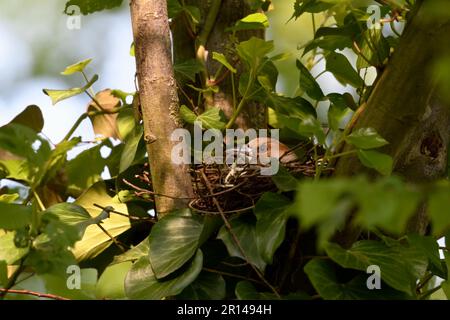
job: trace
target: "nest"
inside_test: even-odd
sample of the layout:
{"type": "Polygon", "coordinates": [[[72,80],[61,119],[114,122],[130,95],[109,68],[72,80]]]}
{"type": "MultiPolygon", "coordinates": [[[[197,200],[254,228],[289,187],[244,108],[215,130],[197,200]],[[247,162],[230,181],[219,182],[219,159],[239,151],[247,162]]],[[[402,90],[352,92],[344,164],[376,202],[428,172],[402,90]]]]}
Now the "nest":
{"type": "MultiPolygon", "coordinates": [[[[200,213],[210,215],[219,214],[219,206],[223,213],[229,215],[235,213],[244,212],[252,209],[265,192],[276,192],[278,189],[271,176],[261,175],[261,166],[246,164],[234,169],[233,166],[224,164],[220,165],[216,164],[206,165],[194,165],[191,171],[195,197],[189,204],[190,208],[200,213]]],[[[315,172],[315,162],[310,159],[304,163],[297,161],[282,164],[293,176],[314,176],[315,172]]]]}
{"type": "MultiPolygon", "coordinates": [[[[262,166],[253,164],[232,165],[224,164],[198,164],[192,166],[190,170],[194,194],[194,198],[189,203],[189,207],[193,210],[201,214],[210,215],[214,215],[222,213],[228,215],[247,211],[252,209],[265,192],[276,192],[278,188],[271,176],[263,175],[261,173],[262,166]]],[[[308,153],[301,160],[297,159],[296,161],[284,162],[283,155],[280,159],[280,165],[287,169],[289,173],[296,177],[312,177],[315,173],[315,164],[312,154],[308,153]]],[[[146,163],[141,174],[135,176],[139,181],[147,183],[152,190],[150,174],[146,163]]],[[[127,181],[124,182],[135,189],[135,195],[139,197],[146,195],[156,195],[153,191],[140,188],[127,181]]]]}

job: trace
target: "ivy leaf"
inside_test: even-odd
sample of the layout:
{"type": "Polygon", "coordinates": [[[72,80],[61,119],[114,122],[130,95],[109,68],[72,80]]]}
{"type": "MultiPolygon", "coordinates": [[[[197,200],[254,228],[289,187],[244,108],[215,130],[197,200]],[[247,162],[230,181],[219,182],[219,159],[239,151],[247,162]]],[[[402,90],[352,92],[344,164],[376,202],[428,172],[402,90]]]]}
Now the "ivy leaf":
{"type": "Polygon", "coordinates": [[[183,290],[181,294],[176,297],[183,300],[221,300],[225,298],[226,294],[226,283],[222,276],[220,275],[206,272],[202,272],[193,283],[192,283],[183,290]]]}
{"type": "Polygon", "coordinates": [[[331,259],[343,267],[364,271],[366,271],[368,266],[372,265],[376,265],[380,267],[382,280],[395,289],[415,297],[416,281],[423,276],[427,269],[428,259],[418,249],[411,246],[403,245],[397,242],[392,242],[388,245],[380,241],[363,240],[357,242],[349,249],[344,249],[336,244],[330,244],[326,247],[326,251],[331,259]]]}
{"type": "Polygon", "coordinates": [[[26,226],[31,223],[31,213],[32,211],[31,206],[27,206],[23,205],[0,202],[0,229],[12,230],[21,228],[26,226]]]}
{"type": "Polygon", "coordinates": [[[268,192],[263,194],[263,195],[256,205],[254,211],[257,218],[256,229],[256,239],[258,251],[266,263],[272,264],[273,255],[282,242],[285,236],[285,230],[288,217],[286,209],[291,205],[290,200],[278,194],[268,192]]]}
{"type": "Polygon", "coordinates": [[[217,61],[219,62],[229,70],[233,73],[236,73],[237,71],[228,61],[224,54],[216,52],[213,52],[212,58],[217,61]]]}
{"type": "Polygon", "coordinates": [[[193,259],[179,271],[176,276],[169,279],[164,279],[158,280],[155,275],[149,260],[146,256],[141,258],[132,266],[125,279],[125,291],[128,298],[138,300],[158,300],[170,296],[174,296],[179,294],[198,277],[201,271],[203,263],[203,255],[200,249],[198,250],[193,259]]]}
{"type": "Polygon", "coordinates": [[[63,75],[71,75],[78,72],[83,72],[85,68],[92,60],[93,59],[88,59],[81,61],[71,65],[67,67],[66,68],[63,72],[60,73],[63,75]]]}
{"type": "Polygon", "coordinates": [[[241,19],[236,22],[235,26],[233,26],[233,27],[226,29],[234,32],[244,30],[252,30],[265,29],[269,27],[269,22],[266,15],[263,13],[253,13],[241,19]]]}
{"type": "Polygon", "coordinates": [[[123,0],[71,0],[66,3],[65,9],[63,13],[70,14],[69,10],[72,6],[76,6],[80,9],[82,14],[85,15],[100,11],[117,7],[121,5],[123,0]]]}
{"type": "MultiPolygon", "coordinates": [[[[102,219],[98,219],[91,217],[89,213],[82,207],[76,204],[72,203],[59,203],[50,207],[43,212],[43,216],[48,215],[52,215],[58,218],[62,223],[73,227],[77,229],[79,233],[79,238],[81,239],[86,229],[89,225],[99,223],[102,219]]],[[[103,218],[101,214],[99,218],[103,218]]]]}
{"type": "Polygon", "coordinates": [[[132,266],[132,262],[124,262],[116,264],[110,265],[102,272],[95,289],[96,299],[125,299],[126,297],[124,285],[125,279],[128,273],[132,266]]]}
{"type": "Polygon", "coordinates": [[[253,284],[248,281],[242,281],[238,282],[235,289],[235,293],[236,297],[240,300],[275,300],[279,298],[273,293],[267,292],[258,292],[254,286],[253,285],[253,284]]]}
{"type": "Polygon", "coordinates": [[[335,52],[331,52],[326,55],[326,70],[332,73],[338,81],[344,85],[348,84],[356,88],[361,87],[364,83],[363,79],[360,76],[356,71],[351,65],[347,58],[343,55],[335,52]]]}
{"type": "MultiPolygon", "coordinates": [[[[86,228],[83,238],[77,242],[73,251],[74,254],[77,260],[83,260],[95,257],[103,251],[113,243],[110,237],[103,232],[97,225],[91,225],[86,228]]],[[[107,192],[108,188],[105,182],[101,181],[96,183],[78,198],[75,203],[86,209],[93,218],[97,217],[104,211],[93,204],[97,204],[103,207],[111,206],[113,199],[107,192]]],[[[112,214],[109,218],[104,220],[102,224],[103,228],[108,231],[111,236],[116,237],[126,231],[130,228],[130,222],[128,218],[117,214],[112,214]]],[[[113,203],[114,209],[127,215],[128,211],[126,204],[118,203],[113,203]]]]}
{"type": "Polygon", "coordinates": [[[424,255],[428,258],[429,266],[430,271],[440,277],[445,279],[447,276],[447,271],[441,261],[439,251],[439,244],[433,236],[423,236],[416,234],[409,234],[407,237],[410,246],[416,248],[421,251],[422,255],[424,255]]]}
{"type": "Polygon", "coordinates": [[[239,56],[248,66],[250,69],[257,70],[261,64],[264,57],[274,49],[274,45],[273,41],[266,41],[259,38],[253,37],[248,40],[241,42],[237,45],[236,49],[239,56]]]}
{"type": "Polygon", "coordinates": [[[154,225],[149,237],[149,258],[156,278],[160,279],[165,277],[182,267],[195,253],[199,244],[199,239],[203,229],[203,220],[197,215],[183,213],[183,212],[176,211],[170,213],[154,225]]]}
{"type": "Polygon", "coordinates": [[[137,245],[133,247],[127,251],[119,255],[115,256],[113,262],[110,264],[115,264],[130,261],[135,261],[142,257],[148,257],[150,245],[149,244],[149,238],[147,237],[137,245]]]}
{"type": "Polygon", "coordinates": [[[181,116],[184,121],[190,124],[194,124],[194,123],[197,119],[197,115],[185,105],[181,105],[180,110],[180,112],[179,110],[181,116]]]}
{"type": "Polygon", "coordinates": [[[280,166],[278,172],[274,175],[271,177],[273,181],[279,190],[284,192],[296,190],[298,185],[298,181],[284,166],[280,166]]]}
{"type": "MultiPolygon", "coordinates": [[[[257,245],[256,228],[256,222],[254,218],[250,217],[245,217],[233,218],[230,222],[231,227],[245,253],[249,259],[249,261],[261,271],[265,269],[266,263],[259,253],[257,245]]],[[[220,230],[217,238],[222,240],[227,248],[229,255],[233,257],[237,257],[245,259],[225,225],[220,230]]]]}
{"type": "Polygon", "coordinates": [[[363,165],[369,168],[375,169],[376,170],[383,175],[389,175],[392,173],[393,165],[393,161],[392,157],[386,154],[381,153],[377,151],[368,150],[364,150],[360,149],[358,152],[358,157],[363,165]]]}
{"type": "Polygon", "coordinates": [[[210,108],[200,115],[198,116],[186,106],[182,105],[180,109],[181,118],[188,123],[193,124],[197,121],[199,121],[202,123],[202,127],[208,129],[218,129],[220,130],[224,128],[226,124],[226,119],[224,114],[222,110],[216,107],[210,108]]]}
{"type": "Polygon", "coordinates": [[[450,198],[449,196],[450,192],[450,188],[447,186],[439,186],[429,194],[428,213],[431,219],[432,225],[433,234],[439,236],[449,228],[450,224],[450,198]]]}
{"type": "Polygon", "coordinates": [[[224,128],[226,124],[225,121],[225,116],[222,110],[216,107],[214,107],[207,110],[203,113],[197,117],[196,121],[201,121],[204,128],[209,129],[218,129],[220,130],[224,128]]]}
{"type": "Polygon", "coordinates": [[[355,194],[357,199],[359,211],[358,212],[357,221],[362,223],[364,227],[370,229],[376,226],[394,234],[400,234],[404,231],[408,221],[417,210],[422,196],[415,190],[404,184],[399,178],[393,177],[389,177],[372,183],[368,182],[364,188],[355,189],[355,194]]]}
{"type": "Polygon", "coordinates": [[[27,247],[22,248],[18,248],[15,243],[16,232],[10,232],[2,234],[0,230],[0,261],[5,261],[9,266],[15,263],[25,256],[29,252],[29,248],[27,247]]]}
{"type": "Polygon", "coordinates": [[[34,105],[29,105],[19,114],[12,120],[9,122],[12,123],[19,124],[28,127],[38,133],[42,131],[44,125],[44,121],[43,117],[42,112],[38,106],[34,105]]]}
{"type": "Polygon", "coordinates": [[[351,144],[360,149],[369,149],[378,148],[386,145],[390,143],[387,141],[377,133],[375,129],[371,128],[360,128],[353,132],[346,138],[347,142],[351,144]]]}
{"type": "Polygon", "coordinates": [[[135,126],[134,130],[128,135],[124,142],[124,146],[123,150],[121,154],[120,161],[119,172],[121,173],[131,166],[135,160],[138,149],[139,144],[143,136],[144,132],[143,126],[135,126]]]}
{"type": "Polygon", "coordinates": [[[43,89],[43,92],[51,98],[53,106],[54,105],[61,101],[72,97],[78,95],[82,93],[91,87],[98,79],[98,75],[94,75],[90,81],[84,86],[80,88],[74,88],[65,90],[61,90],[43,89]]]}
{"type": "Polygon", "coordinates": [[[0,260],[0,287],[4,287],[7,285],[8,279],[8,272],[7,265],[6,261],[2,260],[0,260]]]}
{"type": "Polygon", "coordinates": [[[101,180],[101,175],[106,165],[107,161],[101,156],[101,149],[106,146],[111,147],[110,140],[103,140],[105,141],[80,153],[76,157],[65,164],[65,171],[68,181],[68,188],[75,194],[79,194],[97,182],[101,180]],[[89,162],[89,166],[85,165],[89,162]]]}
{"type": "Polygon", "coordinates": [[[358,276],[346,283],[338,282],[338,277],[333,267],[330,262],[318,259],[313,259],[305,265],[304,270],[308,276],[312,284],[322,298],[328,300],[366,300],[389,299],[408,299],[410,297],[403,293],[384,286],[379,290],[367,290],[366,279],[368,278],[364,276],[358,276]]]}
{"type": "Polygon", "coordinates": [[[321,88],[317,82],[306,67],[302,64],[300,60],[297,60],[296,63],[297,68],[300,70],[300,78],[299,82],[300,84],[300,88],[306,92],[310,97],[316,100],[322,100],[324,96],[324,94],[321,88]]]}
{"type": "Polygon", "coordinates": [[[302,14],[306,12],[311,13],[318,13],[326,10],[330,8],[335,4],[333,3],[327,3],[327,1],[309,0],[296,0],[295,4],[294,5],[294,13],[291,19],[294,18],[299,18],[302,14]]]}
{"type": "Polygon", "coordinates": [[[193,82],[195,81],[195,75],[199,73],[204,70],[204,68],[202,64],[196,59],[192,59],[184,61],[174,64],[174,71],[176,75],[187,78],[188,79],[193,82]]]}
{"type": "Polygon", "coordinates": [[[317,119],[312,116],[306,116],[297,126],[297,132],[302,135],[310,138],[315,137],[320,144],[324,144],[325,142],[325,134],[320,123],[317,119]]]}

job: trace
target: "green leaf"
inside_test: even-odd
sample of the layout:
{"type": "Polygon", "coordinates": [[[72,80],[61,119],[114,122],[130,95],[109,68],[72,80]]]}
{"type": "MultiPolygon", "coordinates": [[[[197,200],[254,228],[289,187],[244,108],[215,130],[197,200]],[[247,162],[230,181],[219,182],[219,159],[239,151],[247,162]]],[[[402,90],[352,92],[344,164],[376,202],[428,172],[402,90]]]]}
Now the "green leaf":
{"type": "Polygon", "coordinates": [[[8,274],[7,265],[6,261],[2,260],[0,260],[0,287],[4,287],[7,285],[8,279],[8,274]]]}
{"type": "Polygon", "coordinates": [[[82,93],[91,87],[98,79],[98,75],[94,75],[90,81],[84,86],[79,88],[74,88],[65,90],[61,90],[43,89],[43,92],[51,98],[53,106],[54,105],[61,101],[72,97],[78,95],[82,93]]]}
{"type": "Polygon", "coordinates": [[[266,15],[263,13],[253,13],[237,21],[235,25],[231,28],[227,29],[235,32],[237,31],[246,30],[252,30],[265,29],[269,27],[269,22],[266,15]]]}
{"type": "Polygon", "coordinates": [[[262,62],[264,57],[274,49],[274,45],[273,41],[266,41],[259,38],[253,37],[248,40],[241,42],[237,45],[236,49],[239,56],[248,66],[250,69],[257,70],[260,66],[262,62]]]}
{"type": "Polygon", "coordinates": [[[315,49],[320,48],[325,50],[329,52],[333,52],[336,50],[343,50],[346,48],[352,48],[352,39],[345,35],[325,35],[327,36],[322,36],[312,40],[308,43],[307,43],[303,52],[302,56],[305,56],[309,52],[315,49]]]}
{"type": "Polygon", "coordinates": [[[209,129],[219,129],[219,130],[224,128],[226,123],[225,120],[225,116],[222,110],[216,107],[207,110],[203,113],[197,117],[197,121],[201,121],[204,128],[209,129]]]}
{"type": "Polygon", "coordinates": [[[364,150],[360,149],[358,152],[358,157],[363,165],[369,168],[375,169],[376,170],[383,175],[389,175],[392,173],[393,165],[393,161],[392,157],[386,154],[381,153],[377,151],[368,150],[364,150]]]}
{"type": "Polygon", "coordinates": [[[150,250],[149,257],[156,279],[164,278],[184,265],[195,253],[199,244],[199,239],[203,229],[203,220],[197,215],[182,215],[177,211],[170,213],[154,225],[149,237],[150,250]]]}
{"type": "Polygon", "coordinates": [[[98,221],[90,216],[90,214],[82,207],[73,203],[58,203],[46,209],[41,215],[53,215],[57,217],[61,222],[69,226],[73,226],[78,230],[80,239],[82,237],[87,227],[92,224],[98,223],[98,221]]]}
{"type": "Polygon", "coordinates": [[[364,83],[363,79],[359,75],[356,71],[351,65],[348,60],[344,55],[338,53],[333,52],[326,54],[326,70],[332,73],[338,81],[344,85],[348,84],[356,88],[361,87],[364,83]]]}
{"type": "Polygon", "coordinates": [[[121,155],[120,162],[119,173],[123,172],[132,165],[135,159],[138,148],[139,143],[141,140],[144,132],[143,127],[139,125],[135,127],[133,131],[129,134],[124,142],[125,144],[124,148],[121,155]]]}
{"type": "Polygon", "coordinates": [[[83,72],[85,68],[92,60],[93,59],[88,59],[81,61],[71,65],[67,67],[66,68],[63,72],[60,73],[63,75],[71,75],[78,72],[83,72]]]}
{"type": "Polygon", "coordinates": [[[429,197],[428,208],[428,213],[431,219],[433,234],[439,236],[447,230],[450,226],[450,188],[446,186],[439,186],[434,191],[430,193],[429,197]]]}
{"type": "Polygon", "coordinates": [[[211,273],[207,272],[202,272],[193,283],[192,283],[183,290],[181,294],[176,297],[179,299],[186,300],[221,300],[225,298],[226,294],[226,285],[225,281],[221,275],[211,273]]]}
{"type": "MultiPolygon", "coordinates": [[[[325,134],[322,127],[320,122],[315,118],[312,116],[306,116],[304,119],[303,118],[299,124],[297,120],[297,127],[296,131],[300,134],[306,137],[310,138],[315,137],[320,144],[324,144],[325,142],[325,134]]],[[[290,128],[294,129],[294,126],[290,128]]]]}
{"type": "Polygon", "coordinates": [[[16,204],[12,204],[0,202],[0,229],[12,230],[21,228],[26,226],[31,223],[31,213],[32,211],[31,206],[28,206],[16,204]]]}
{"type": "Polygon", "coordinates": [[[263,195],[257,203],[254,210],[257,219],[256,228],[256,241],[258,250],[261,256],[267,264],[272,264],[273,255],[282,242],[285,236],[286,223],[288,218],[287,209],[291,203],[286,197],[278,194],[268,192],[263,194],[263,195]]]}
{"type": "MultiPolygon", "coordinates": [[[[233,232],[236,236],[245,254],[248,258],[250,263],[257,267],[261,271],[265,270],[266,263],[263,258],[259,253],[257,245],[256,230],[256,223],[252,217],[242,217],[231,219],[230,224],[233,232]]],[[[224,224],[220,230],[217,238],[222,240],[224,243],[230,256],[245,259],[245,258],[224,224]]]]}
{"type": "Polygon", "coordinates": [[[385,61],[389,56],[390,52],[390,47],[388,41],[384,37],[382,33],[382,29],[373,28],[366,30],[363,37],[363,41],[361,46],[361,54],[358,55],[357,63],[356,66],[358,70],[372,66],[382,66],[385,61]],[[370,44],[366,41],[369,40],[370,44]],[[368,61],[367,63],[366,58],[368,61]]]}
{"type": "Polygon", "coordinates": [[[10,232],[2,234],[0,230],[0,261],[5,261],[9,266],[15,263],[25,256],[29,251],[29,247],[18,248],[15,243],[16,232],[10,232]]]}
{"type": "Polygon", "coordinates": [[[0,202],[7,203],[14,203],[16,200],[20,198],[20,195],[18,193],[15,193],[11,194],[1,194],[0,197],[0,202]]]}
{"type": "Polygon", "coordinates": [[[258,292],[254,286],[253,285],[253,284],[248,281],[241,281],[237,283],[235,290],[235,294],[238,300],[274,300],[279,298],[273,293],[265,292],[258,292]]]}
{"type": "Polygon", "coordinates": [[[368,149],[379,148],[390,143],[387,141],[377,133],[375,129],[371,128],[360,128],[353,132],[346,138],[347,142],[353,145],[358,148],[363,149],[368,149]]]}
{"type": "Polygon", "coordinates": [[[382,280],[395,289],[406,293],[412,296],[415,296],[416,281],[423,276],[427,269],[428,259],[415,247],[403,245],[398,242],[392,242],[388,245],[380,241],[363,240],[357,242],[349,249],[344,249],[336,244],[329,244],[326,248],[327,253],[331,259],[343,267],[364,271],[366,271],[368,266],[372,265],[376,265],[380,267],[382,280]]]}
{"type": "Polygon", "coordinates": [[[19,114],[12,120],[9,122],[12,123],[19,124],[28,127],[38,133],[42,131],[44,125],[44,121],[43,117],[42,112],[38,106],[34,105],[29,105],[19,114]]]}
{"type": "Polygon", "coordinates": [[[66,3],[66,6],[64,12],[69,15],[72,14],[70,10],[72,6],[76,6],[80,9],[82,14],[85,15],[100,11],[117,7],[121,5],[123,0],[71,0],[66,3]]]}
{"type": "Polygon", "coordinates": [[[111,265],[106,268],[101,275],[97,283],[96,289],[95,291],[97,299],[126,299],[125,289],[124,285],[126,276],[132,266],[132,262],[123,262],[117,264],[111,265]]]}
{"type": "Polygon", "coordinates": [[[189,59],[191,60],[187,60],[174,64],[174,71],[176,75],[187,78],[188,79],[193,82],[195,81],[195,75],[199,73],[204,70],[204,66],[196,59],[189,59]]]}
{"type": "Polygon", "coordinates": [[[137,260],[142,257],[148,257],[149,253],[150,246],[149,243],[149,238],[147,237],[137,245],[122,254],[115,256],[113,262],[110,264],[123,263],[121,262],[133,261],[137,260]]]}
{"type": "MultiPolygon", "coordinates": [[[[85,208],[93,218],[97,217],[101,214],[103,210],[94,206],[95,203],[103,207],[107,207],[113,205],[115,210],[128,215],[128,210],[126,204],[118,203],[113,203],[113,198],[108,193],[109,187],[102,181],[96,183],[78,198],[75,203],[85,208]]],[[[77,260],[83,260],[95,257],[103,251],[113,243],[110,237],[103,232],[97,225],[90,225],[86,230],[82,239],[77,242],[73,251],[77,260]]],[[[111,214],[110,218],[104,220],[102,224],[103,228],[106,229],[111,236],[116,237],[126,231],[130,228],[130,222],[128,218],[115,214],[111,214]]]]}
{"type": "Polygon", "coordinates": [[[229,70],[233,73],[236,73],[237,71],[228,61],[224,54],[216,52],[213,52],[212,59],[217,61],[219,62],[229,70]]]}
{"type": "Polygon", "coordinates": [[[442,278],[447,278],[447,271],[441,261],[439,251],[439,246],[437,240],[432,236],[424,236],[416,234],[409,234],[407,237],[410,246],[416,248],[422,252],[420,253],[428,258],[429,266],[430,271],[438,276],[442,278]]]}
{"type": "Polygon", "coordinates": [[[297,67],[300,71],[300,80],[299,78],[300,88],[303,90],[313,99],[318,100],[322,100],[324,96],[324,94],[321,88],[317,82],[306,67],[302,64],[300,60],[296,60],[296,63],[297,67]]]}
{"type": "Polygon", "coordinates": [[[402,234],[405,230],[407,224],[410,219],[416,212],[421,200],[421,194],[416,190],[406,185],[397,177],[389,177],[372,183],[367,182],[366,186],[355,190],[355,194],[358,204],[358,215],[356,220],[366,228],[371,229],[376,226],[394,234],[402,234]]]}
{"type": "Polygon", "coordinates": [[[338,275],[329,261],[318,259],[313,259],[305,265],[304,270],[308,276],[312,284],[322,298],[328,300],[363,300],[392,299],[405,299],[409,298],[407,295],[384,286],[378,290],[367,290],[366,280],[368,276],[358,276],[346,283],[338,282],[338,275]]]}
{"type": "Polygon", "coordinates": [[[292,18],[299,18],[302,14],[307,12],[310,13],[318,13],[326,10],[330,8],[335,4],[331,3],[327,3],[326,1],[308,0],[296,0],[295,4],[294,5],[294,13],[292,18]]]}
{"type": "Polygon", "coordinates": [[[197,119],[197,115],[192,111],[185,105],[181,105],[180,110],[180,112],[179,110],[181,116],[184,121],[190,124],[194,124],[194,123],[197,119]]]}
{"type": "Polygon", "coordinates": [[[106,146],[110,147],[111,145],[109,140],[103,140],[105,141],[80,153],[76,157],[65,164],[65,171],[67,175],[69,189],[73,192],[80,193],[87,189],[95,183],[101,180],[101,175],[106,165],[107,161],[101,156],[101,149],[106,146]]]}
{"type": "Polygon", "coordinates": [[[341,109],[349,108],[354,111],[358,109],[358,105],[356,105],[356,104],[353,97],[350,93],[346,92],[342,94],[336,93],[331,93],[326,96],[329,99],[331,103],[341,109]]]}
{"type": "Polygon", "coordinates": [[[296,190],[298,185],[298,181],[284,166],[280,166],[278,171],[275,175],[271,176],[272,180],[275,184],[279,190],[284,192],[296,190]]]}
{"type": "Polygon", "coordinates": [[[198,277],[203,265],[203,255],[200,249],[198,250],[194,258],[183,268],[179,272],[176,276],[165,279],[158,280],[155,275],[148,258],[144,257],[140,258],[136,263],[134,263],[125,280],[125,291],[128,298],[139,300],[158,300],[166,297],[178,295],[179,294],[198,277]]]}

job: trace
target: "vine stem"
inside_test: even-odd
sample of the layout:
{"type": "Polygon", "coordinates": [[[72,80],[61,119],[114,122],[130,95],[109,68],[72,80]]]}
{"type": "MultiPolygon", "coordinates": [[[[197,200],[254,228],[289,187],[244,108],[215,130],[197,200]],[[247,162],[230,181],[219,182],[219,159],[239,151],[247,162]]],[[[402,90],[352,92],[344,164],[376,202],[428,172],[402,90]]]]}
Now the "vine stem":
{"type": "Polygon", "coordinates": [[[241,112],[244,106],[247,99],[248,93],[254,80],[253,72],[250,72],[249,81],[243,96],[238,105],[232,116],[226,126],[225,129],[230,129],[234,124],[237,118],[241,112]]]}
{"type": "MultiPolygon", "coordinates": [[[[252,264],[235,233],[233,231],[231,225],[225,215],[216,197],[212,197],[212,199],[219,212],[224,223],[233,240],[244,258],[247,262],[252,268],[265,285],[276,295],[278,299],[282,299],[280,295],[277,291],[274,286],[272,286],[257,267],[252,264]]],[[[212,194],[214,193],[210,183],[203,170],[202,169],[201,173],[208,191],[212,194]]]]}
{"type": "Polygon", "coordinates": [[[90,111],[84,113],[79,117],[66,135],[61,142],[66,141],[68,141],[72,135],[82,122],[87,118],[91,116],[96,116],[104,114],[112,114],[120,112],[120,108],[116,108],[111,110],[90,111]]]}

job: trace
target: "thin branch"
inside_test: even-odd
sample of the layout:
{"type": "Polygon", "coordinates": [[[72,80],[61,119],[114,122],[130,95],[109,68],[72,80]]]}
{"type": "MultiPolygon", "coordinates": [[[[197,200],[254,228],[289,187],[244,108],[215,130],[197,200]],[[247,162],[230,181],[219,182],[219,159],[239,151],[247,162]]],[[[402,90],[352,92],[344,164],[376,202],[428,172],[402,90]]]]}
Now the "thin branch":
{"type": "Polygon", "coordinates": [[[41,293],[28,290],[10,289],[6,289],[0,288],[0,292],[4,295],[9,294],[7,293],[30,295],[42,298],[47,298],[55,300],[70,300],[70,299],[60,296],[52,294],[41,293]]]}
{"type": "MultiPolygon", "coordinates": [[[[281,299],[280,295],[277,291],[265,278],[261,271],[257,267],[252,264],[235,233],[233,232],[232,228],[221,207],[216,197],[212,197],[212,199],[219,212],[224,223],[233,240],[244,258],[249,264],[266,286],[270,288],[277,298],[281,299]]],[[[207,177],[202,169],[201,173],[207,187],[210,193],[213,193],[213,190],[207,177]]]]}
{"type": "Polygon", "coordinates": [[[249,281],[254,282],[259,284],[263,284],[263,283],[255,279],[250,278],[243,276],[231,273],[213,269],[209,268],[203,268],[204,271],[221,275],[235,278],[249,281]]]}

